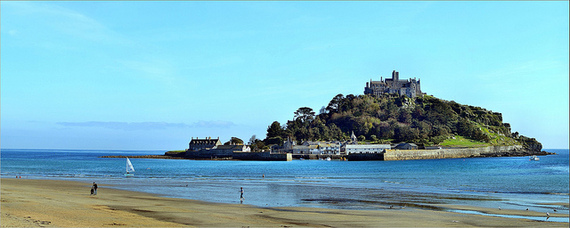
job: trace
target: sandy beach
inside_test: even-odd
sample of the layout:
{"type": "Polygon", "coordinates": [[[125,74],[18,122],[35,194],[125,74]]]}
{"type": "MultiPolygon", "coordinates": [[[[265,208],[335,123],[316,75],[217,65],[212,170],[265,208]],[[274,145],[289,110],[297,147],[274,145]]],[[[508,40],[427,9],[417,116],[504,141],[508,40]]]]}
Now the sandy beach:
{"type": "MultiPolygon", "coordinates": [[[[112,189],[100,182],[98,195],[92,197],[89,193],[91,183],[68,181],[19,179],[1,178],[1,227],[8,227],[419,227],[453,227],[484,226],[501,227],[505,226],[526,227],[568,227],[568,223],[562,223],[464,214],[440,211],[413,209],[371,210],[344,210],[313,208],[262,208],[248,205],[232,204],[222,204],[183,199],[169,198],[143,193],[112,189]]],[[[469,210],[492,211],[496,213],[524,214],[524,211],[512,211],[462,207],[457,205],[449,205],[449,208],[469,210]]],[[[551,213],[551,216],[569,217],[568,215],[551,213]]],[[[540,216],[540,213],[532,212],[531,216],[540,216]]]]}

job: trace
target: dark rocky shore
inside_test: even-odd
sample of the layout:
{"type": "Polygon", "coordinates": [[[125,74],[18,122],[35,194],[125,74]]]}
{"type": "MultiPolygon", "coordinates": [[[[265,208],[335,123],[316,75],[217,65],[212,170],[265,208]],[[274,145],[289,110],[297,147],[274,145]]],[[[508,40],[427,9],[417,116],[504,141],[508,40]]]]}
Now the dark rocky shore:
{"type": "Polygon", "coordinates": [[[508,151],[506,152],[484,153],[482,153],[481,156],[477,156],[479,157],[514,157],[533,156],[533,155],[540,156],[551,155],[555,155],[556,153],[544,151],[508,151]]]}

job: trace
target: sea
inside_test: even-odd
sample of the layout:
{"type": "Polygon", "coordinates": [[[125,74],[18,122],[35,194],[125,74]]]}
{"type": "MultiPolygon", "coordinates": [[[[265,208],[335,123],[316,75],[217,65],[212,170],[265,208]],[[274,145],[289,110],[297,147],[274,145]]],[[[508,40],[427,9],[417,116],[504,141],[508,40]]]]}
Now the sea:
{"type": "MultiPolygon", "coordinates": [[[[447,204],[468,206],[532,211],[569,214],[569,149],[546,149],[556,155],[539,156],[540,160],[534,161],[526,157],[501,157],[392,161],[351,161],[331,160],[255,161],[213,160],[155,159],[130,158],[135,169],[134,177],[125,177],[126,158],[102,158],[102,156],[113,156],[162,155],[165,151],[125,150],[68,150],[46,149],[0,149],[0,175],[4,178],[19,178],[80,181],[86,183],[85,193],[89,192],[91,183],[96,182],[101,187],[152,193],[167,197],[191,199],[219,203],[240,203],[264,207],[308,207],[363,210],[407,210],[415,208],[434,210],[445,210],[447,204]],[[240,199],[240,188],[244,188],[244,198],[240,199]]],[[[517,217],[544,221],[546,217],[512,216],[495,214],[484,214],[488,216],[517,217]]],[[[552,217],[546,221],[557,222],[568,222],[568,218],[552,217]]],[[[479,211],[453,210],[460,213],[483,214],[479,211]]]]}

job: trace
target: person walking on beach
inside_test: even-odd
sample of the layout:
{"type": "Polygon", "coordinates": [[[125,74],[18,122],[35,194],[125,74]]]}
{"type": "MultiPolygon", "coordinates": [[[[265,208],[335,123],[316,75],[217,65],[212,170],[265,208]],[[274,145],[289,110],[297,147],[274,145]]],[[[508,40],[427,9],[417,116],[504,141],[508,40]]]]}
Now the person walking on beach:
{"type": "Polygon", "coordinates": [[[92,194],[95,195],[97,195],[97,189],[98,187],[96,183],[94,181],[93,183],[92,190],[92,194]]]}

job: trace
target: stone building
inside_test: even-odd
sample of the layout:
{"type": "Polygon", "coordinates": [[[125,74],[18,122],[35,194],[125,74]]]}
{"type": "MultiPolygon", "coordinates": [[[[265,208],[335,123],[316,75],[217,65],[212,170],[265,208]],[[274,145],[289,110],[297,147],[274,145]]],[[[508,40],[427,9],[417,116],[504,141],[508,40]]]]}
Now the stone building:
{"type": "Polygon", "coordinates": [[[220,142],[219,138],[215,139],[209,137],[207,138],[202,139],[196,138],[195,140],[193,137],[189,144],[189,148],[188,151],[193,151],[208,150],[218,146],[222,145],[221,140],[220,142]]]}
{"type": "Polygon", "coordinates": [[[391,145],[389,144],[372,144],[368,145],[346,145],[345,147],[346,155],[355,154],[359,153],[362,154],[379,154],[385,152],[385,150],[387,150],[391,149],[391,145]]]}
{"type": "Polygon", "coordinates": [[[383,94],[397,94],[401,96],[405,95],[411,98],[422,95],[420,84],[420,80],[412,79],[400,80],[399,73],[394,70],[392,73],[392,78],[382,79],[382,76],[380,81],[373,81],[367,82],[365,87],[364,94],[367,94],[375,96],[380,96],[383,94]]]}
{"type": "Polygon", "coordinates": [[[412,143],[402,143],[398,145],[394,148],[396,149],[405,150],[417,150],[418,148],[418,146],[416,144],[412,143]]]}
{"type": "Polygon", "coordinates": [[[204,139],[196,138],[197,139],[192,138],[191,142],[189,144],[189,148],[186,152],[186,156],[192,158],[231,158],[236,153],[244,153],[251,152],[251,148],[246,145],[223,145],[219,139],[220,138],[214,139],[209,137],[204,139]]]}
{"type": "Polygon", "coordinates": [[[325,154],[333,154],[340,155],[341,149],[341,142],[334,142],[314,141],[307,141],[302,144],[302,146],[307,146],[310,154],[320,154],[318,155],[325,154]]]}
{"type": "Polygon", "coordinates": [[[220,145],[216,147],[211,150],[214,151],[218,153],[222,153],[231,154],[234,152],[251,152],[251,148],[249,146],[245,145],[220,145]]]}

